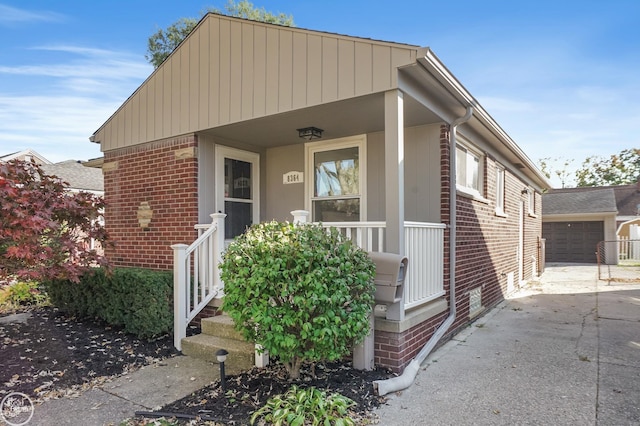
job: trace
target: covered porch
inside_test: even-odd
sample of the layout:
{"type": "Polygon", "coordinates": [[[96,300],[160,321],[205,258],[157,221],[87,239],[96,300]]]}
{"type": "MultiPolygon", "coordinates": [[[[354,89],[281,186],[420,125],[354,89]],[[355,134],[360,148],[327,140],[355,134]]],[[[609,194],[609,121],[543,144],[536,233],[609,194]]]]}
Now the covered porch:
{"type": "MultiPolygon", "coordinates": [[[[181,341],[186,335],[186,327],[200,312],[206,306],[214,300],[224,298],[224,283],[221,279],[217,265],[221,260],[225,245],[225,214],[211,214],[212,223],[196,225],[199,235],[198,239],[188,246],[184,244],[173,245],[174,255],[174,344],[177,349],[181,350],[181,341]]],[[[409,265],[405,279],[401,300],[384,308],[383,316],[387,321],[400,322],[404,320],[407,312],[415,311],[445,295],[444,282],[444,224],[412,222],[404,222],[404,251],[409,260],[409,265]]],[[[361,248],[370,252],[384,252],[386,244],[386,224],[382,222],[336,222],[332,223],[321,223],[322,226],[336,228],[361,248]]],[[[291,211],[291,221],[295,223],[307,223],[310,213],[303,210],[291,211]]]]}

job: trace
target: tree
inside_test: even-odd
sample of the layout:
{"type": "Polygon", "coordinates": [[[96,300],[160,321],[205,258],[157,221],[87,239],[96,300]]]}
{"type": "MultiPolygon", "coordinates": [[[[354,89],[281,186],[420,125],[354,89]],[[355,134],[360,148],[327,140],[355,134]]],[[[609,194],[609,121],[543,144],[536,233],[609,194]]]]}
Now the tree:
{"type": "Polygon", "coordinates": [[[623,149],[619,154],[614,154],[607,158],[599,156],[591,156],[586,158],[582,164],[582,166],[576,173],[578,187],[593,186],[623,185],[637,182],[640,177],[640,149],[637,148],[623,149]]]}
{"type": "Polygon", "coordinates": [[[254,225],[230,244],[221,263],[221,277],[225,284],[225,296],[222,308],[234,321],[236,327],[248,341],[255,342],[281,361],[292,379],[298,379],[302,361],[338,360],[350,352],[354,344],[361,342],[369,332],[369,317],[374,301],[375,286],[373,281],[375,266],[365,251],[356,246],[333,227],[329,232],[321,226],[312,224],[294,225],[289,223],[269,222],[254,225]]]}
{"type": "Polygon", "coordinates": [[[68,191],[68,185],[55,176],[46,175],[38,165],[28,162],[13,160],[0,165],[0,281],[17,278],[30,280],[67,279],[78,282],[81,274],[92,265],[106,265],[106,259],[95,250],[88,248],[88,243],[92,238],[99,244],[105,245],[107,239],[107,233],[98,221],[100,211],[105,206],[102,198],[90,193],[82,192],[73,193],[68,191]]]}
{"type": "Polygon", "coordinates": [[[160,29],[148,38],[148,49],[145,57],[156,69],[186,37],[198,23],[202,16],[208,12],[223,14],[258,21],[277,24],[287,26],[295,26],[292,16],[281,13],[275,14],[268,12],[263,8],[257,8],[252,3],[247,0],[242,0],[236,3],[232,0],[229,0],[225,7],[226,13],[214,8],[210,8],[202,14],[199,19],[193,18],[181,18],[177,21],[169,26],[165,29],[160,29]]]}
{"type": "Polygon", "coordinates": [[[565,188],[570,175],[568,168],[574,160],[572,159],[566,159],[558,157],[554,158],[551,157],[539,158],[538,164],[542,173],[549,179],[551,179],[552,174],[556,175],[560,180],[562,188],[565,188]]]}

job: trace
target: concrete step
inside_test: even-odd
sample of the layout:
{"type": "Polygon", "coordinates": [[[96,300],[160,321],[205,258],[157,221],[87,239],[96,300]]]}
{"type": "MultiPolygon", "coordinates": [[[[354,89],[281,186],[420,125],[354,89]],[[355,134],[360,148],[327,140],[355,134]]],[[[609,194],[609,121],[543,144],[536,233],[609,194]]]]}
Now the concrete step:
{"type": "Polygon", "coordinates": [[[201,326],[202,334],[206,334],[220,337],[243,341],[245,340],[240,332],[235,330],[233,320],[227,315],[219,315],[213,317],[203,318],[201,321],[201,326]]]}
{"type": "Polygon", "coordinates": [[[226,370],[231,374],[250,369],[255,365],[255,344],[233,339],[219,337],[206,334],[199,334],[182,339],[182,354],[209,361],[217,362],[216,353],[219,349],[224,349],[229,352],[225,365],[226,370]]]}

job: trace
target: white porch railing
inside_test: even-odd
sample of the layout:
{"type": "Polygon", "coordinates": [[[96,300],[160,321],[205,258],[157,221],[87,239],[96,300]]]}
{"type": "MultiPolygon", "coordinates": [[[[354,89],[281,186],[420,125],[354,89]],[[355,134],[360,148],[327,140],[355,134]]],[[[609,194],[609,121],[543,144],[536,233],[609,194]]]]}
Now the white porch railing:
{"type": "Polygon", "coordinates": [[[186,329],[189,323],[214,297],[223,295],[223,284],[220,278],[218,266],[222,259],[222,251],[224,247],[224,219],[226,215],[221,213],[211,214],[212,220],[211,225],[196,225],[199,236],[191,245],[177,244],[170,246],[174,251],[174,346],[181,351],[181,341],[186,335],[186,329]]]}
{"type": "Polygon", "coordinates": [[[625,261],[634,262],[632,261],[639,262],[640,260],[640,239],[631,239],[628,237],[624,237],[620,236],[618,240],[618,258],[621,263],[624,263],[625,261]]]}
{"type": "MultiPolygon", "coordinates": [[[[409,261],[408,269],[404,285],[404,310],[414,308],[444,295],[445,293],[443,285],[444,275],[444,224],[434,223],[412,222],[406,221],[405,226],[405,254],[409,261]]],[[[335,227],[344,235],[350,238],[360,247],[368,251],[384,252],[386,222],[324,222],[320,224],[326,228],[335,227]]],[[[308,212],[303,210],[291,211],[295,223],[302,223],[307,222],[308,212]]]]}
{"type": "Polygon", "coordinates": [[[409,261],[405,282],[404,297],[404,303],[405,309],[413,308],[445,295],[443,284],[444,276],[444,232],[446,225],[437,223],[405,222],[405,253],[409,261]]]}

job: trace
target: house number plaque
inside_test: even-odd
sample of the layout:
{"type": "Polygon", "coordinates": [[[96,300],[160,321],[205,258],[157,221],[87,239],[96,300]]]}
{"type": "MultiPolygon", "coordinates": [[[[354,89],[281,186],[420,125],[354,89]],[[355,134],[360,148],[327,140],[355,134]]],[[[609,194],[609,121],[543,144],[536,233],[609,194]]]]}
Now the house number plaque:
{"type": "Polygon", "coordinates": [[[304,176],[303,172],[293,171],[291,171],[284,174],[283,175],[283,184],[290,184],[303,183],[304,181],[304,176]]]}

